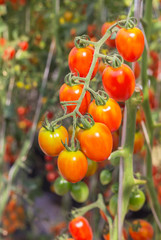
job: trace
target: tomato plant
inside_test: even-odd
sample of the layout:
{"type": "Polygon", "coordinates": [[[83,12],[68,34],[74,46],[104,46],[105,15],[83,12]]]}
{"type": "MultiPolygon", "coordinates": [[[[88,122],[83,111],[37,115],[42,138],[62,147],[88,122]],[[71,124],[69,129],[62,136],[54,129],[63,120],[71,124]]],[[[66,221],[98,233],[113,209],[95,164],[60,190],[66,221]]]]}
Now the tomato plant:
{"type": "Polygon", "coordinates": [[[114,99],[111,98],[110,97],[104,105],[97,105],[94,99],[90,104],[88,108],[88,114],[89,112],[92,116],[95,122],[99,122],[103,123],[109,128],[111,132],[118,130],[119,126],[120,127],[122,119],[122,115],[120,106],[119,105],[114,99]]]}
{"type": "Polygon", "coordinates": [[[129,229],[129,233],[132,239],[135,240],[152,240],[154,235],[154,231],[152,225],[148,222],[144,220],[140,219],[136,220],[135,219],[132,223],[131,227],[129,229]]]}
{"type": "MultiPolygon", "coordinates": [[[[78,48],[74,47],[70,52],[68,57],[68,61],[69,67],[72,73],[73,73],[77,76],[78,75],[81,77],[86,77],[88,73],[93,59],[94,49],[91,47],[82,48],[78,48]]],[[[98,60],[97,60],[91,79],[96,75],[98,67],[98,60]]]]}
{"type": "Polygon", "coordinates": [[[112,66],[107,66],[104,71],[102,75],[102,79],[103,85],[105,90],[109,96],[117,101],[119,101],[123,102],[130,98],[132,95],[134,91],[135,87],[135,78],[133,73],[131,69],[126,64],[122,64],[120,67],[116,68],[110,67],[112,66]]]}
{"type": "Polygon", "coordinates": [[[98,168],[98,163],[89,159],[90,158],[87,158],[88,162],[88,167],[87,171],[86,176],[87,177],[91,176],[95,174],[98,168]]]}
{"type": "Polygon", "coordinates": [[[78,182],[84,178],[86,174],[88,166],[87,158],[86,157],[80,150],[74,151],[69,151],[65,149],[59,154],[58,159],[58,168],[62,176],[68,181],[74,183],[78,182]]]}
{"type": "Polygon", "coordinates": [[[135,27],[130,29],[121,28],[118,32],[115,40],[117,49],[120,54],[126,61],[133,62],[139,59],[141,56],[143,52],[144,48],[144,36],[141,30],[135,27]]]}
{"type": "Polygon", "coordinates": [[[115,216],[117,211],[118,201],[118,194],[114,194],[110,199],[109,203],[109,207],[110,213],[113,215],[111,216],[115,216]]]}
{"type": "Polygon", "coordinates": [[[77,240],[91,240],[93,239],[93,235],[92,230],[87,220],[83,217],[77,217],[75,218],[69,222],[69,231],[74,239],[77,240]]]}
{"type": "Polygon", "coordinates": [[[72,184],[70,193],[73,199],[77,202],[81,203],[85,202],[88,198],[89,194],[89,190],[87,184],[86,184],[83,182],[80,182],[72,184]]]}
{"type": "Polygon", "coordinates": [[[144,137],[142,132],[137,132],[135,133],[134,144],[134,154],[139,153],[141,150],[144,144],[144,137]]]}
{"type": "MultiPolygon", "coordinates": [[[[78,100],[80,96],[82,93],[83,85],[76,85],[70,86],[65,83],[61,86],[59,93],[59,97],[61,102],[66,101],[71,101],[78,100]]],[[[81,114],[85,114],[87,111],[88,106],[90,102],[90,94],[87,90],[86,93],[81,103],[79,110],[81,114]]],[[[75,109],[76,105],[77,104],[75,104],[67,106],[67,113],[69,113],[73,111],[75,109]]]]}
{"type": "Polygon", "coordinates": [[[105,124],[96,122],[93,126],[88,129],[80,129],[80,131],[78,133],[78,139],[80,143],[81,148],[85,155],[90,159],[94,161],[103,161],[108,158],[112,150],[112,148],[113,142],[111,133],[107,126],[105,124]],[[108,141],[108,145],[106,144],[108,141]]]}
{"type": "Polygon", "coordinates": [[[129,201],[129,209],[132,211],[137,211],[141,209],[145,202],[145,196],[142,190],[138,189],[134,190],[131,192],[131,193],[129,201]]]}
{"type": "Polygon", "coordinates": [[[68,133],[65,127],[61,126],[55,129],[53,130],[55,131],[50,131],[42,127],[39,132],[38,139],[39,145],[41,149],[46,155],[53,156],[57,156],[64,148],[63,144],[61,143],[64,142],[64,144],[66,139],[68,143],[68,133]]]}

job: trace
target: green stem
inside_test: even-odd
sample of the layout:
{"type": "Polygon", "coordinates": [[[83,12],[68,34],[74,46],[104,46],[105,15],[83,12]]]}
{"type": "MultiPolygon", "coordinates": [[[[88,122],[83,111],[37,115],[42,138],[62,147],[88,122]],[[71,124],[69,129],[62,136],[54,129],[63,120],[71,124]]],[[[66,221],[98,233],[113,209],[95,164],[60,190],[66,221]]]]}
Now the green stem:
{"type": "MultiPolygon", "coordinates": [[[[148,56],[147,49],[145,48],[143,53],[142,60],[142,73],[141,73],[143,89],[144,97],[143,103],[143,107],[146,119],[146,123],[151,146],[151,148],[153,144],[153,140],[154,126],[150,108],[148,90],[148,83],[147,68],[148,56]]],[[[161,215],[160,206],[157,199],[157,195],[155,189],[152,174],[152,163],[151,152],[147,145],[146,169],[148,171],[146,172],[147,178],[147,189],[151,200],[154,207],[155,212],[160,221],[161,221],[161,215]]],[[[144,29],[147,40],[147,42],[149,41],[151,29],[152,19],[152,0],[146,0],[145,6],[144,19],[145,24],[144,29]]]]}

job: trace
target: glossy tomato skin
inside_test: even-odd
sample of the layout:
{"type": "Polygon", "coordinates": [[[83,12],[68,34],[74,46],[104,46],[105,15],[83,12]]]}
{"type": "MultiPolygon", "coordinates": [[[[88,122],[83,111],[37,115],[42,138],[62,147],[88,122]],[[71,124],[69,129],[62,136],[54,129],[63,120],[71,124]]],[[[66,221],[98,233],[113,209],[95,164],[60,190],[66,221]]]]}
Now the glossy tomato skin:
{"type": "Polygon", "coordinates": [[[144,36],[141,30],[135,27],[131,29],[129,29],[121,28],[118,32],[115,40],[117,49],[120,54],[125,60],[129,62],[133,62],[139,59],[141,56],[143,52],[144,48],[144,36]]]}
{"type": "Polygon", "coordinates": [[[46,155],[53,156],[57,156],[64,148],[64,147],[61,141],[65,142],[66,139],[68,143],[68,133],[65,127],[61,126],[60,127],[55,129],[53,132],[51,131],[46,130],[44,127],[41,128],[39,132],[38,139],[39,145],[41,149],[46,155]]]}
{"type": "Polygon", "coordinates": [[[132,211],[137,211],[141,209],[145,202],[145,196],[143,192],[139,189],[135,190],[137,191],[132,191],[130,195],[129,204],[129,209],[132,211]]]}
{"type": "MultiPolygon", "coordinates": [[[[114,23],[115,25],[115,21],[111,22],[105,22],[102,26],[101,30],[101,34],[102,36],[105,35],[106,32],[114,23]]],[[[107,46],[114,48],[116,47],[115,39],[112,39],[110,38],[111,36],[105,41],[107,42],[105,42],[107,46]]]]}
{"type": "Polygon", "coordinates": [[[110,67],[112,66],[107,66],[104,71],[102,76],[102,80],[105,91],[108,93],[109,97],[113,98],[114,100],[123,102],[130,98],[132,95],[135,89],[135,79],[133,71],[130,68],[130,67],[125,64],[122,64],[120,67],[116,68],[110,67]]]}
{"type": "MultiPolygon", "coordinates": [[[[81,94],[83,89],[83,85],[78,85],[70,86],[65,83],[61,86],[59,93],[60,102],[61,101],[71,101],[78,100],[81,94]]],[[[86,93],[84,97],[80,106],[79,110],[81,114],[85,114],[87,111],[88,106],[90,103],[90,98],[91,100],[90,94],[87,90],[86,93]]],[[[76,105],[69,105],[71,106],[67,106],[67,113],[73,112],[76,107],[76,105]]]]}
{"type": "Polygon", "coordinates": [[[70,221],[69,226],[69,231],[74,239],[77,240],[91,240],[93,239],[93,235],[92,230],[88,222],[84,217],[80,216],[81,217],[76,217],[76,218],[70,221]]]}
{"type": "Polygon", "coordinates": [[[77,182],[79,183],[72,184],[71,190],[70,193],[73,199],[77,202],[82,203],[86,201],[89,195],[89,190],[87,184],[83,182],[77,182]]]}
{"type": "Polygon", "coordinates": [[[134,75],[136,79],[140,76],[141,68],[140,69],[140,64],[136,61],[134,64],[134,75]]]}
{"type": "Polygon", "coordinates": [[[112,149],[113,143],[112,135],[109,129],[105,124],[96,122],[90,129],[85,129],[87,130],[80,129],[80,131],[78,133],[78,139],[80,143],[81,148],[85,155],[92,160],[95,161],[100,162],[98,161],[103,161],[108,158],[111,153],[112,149]]]}
{"type": "Polygon", "coordinates": [[[106,103],[105,105],[97,105],[94,99],[90,104],[88,108],[88,114],[89,112],[92,116],[95,122],[99,122],[103,123],[109,128],[111,132],[116,131],[120,127],[122,119],[122,114],[121,109],[119,105],[114,99],[110,98],[109,98],[106,103]]]}
{"type": "Polygon", "coordinates": [[[132,239],[133,240],[152,240],[154,235],[154,231],[153,228],[151,224],[144,220],[140,219],[141,220],[135,220],[132,222],[132,226],[129,229],[129,233],[132,239]],[[140,225],[136,231],[133,228],[138,225],[140,225]]]}
{"type": "MultiPolygon", "coordinates": [[[[82,77],[86,77],[89,71],[93,58],[94,53],[94,49],[93,48],[89,46],[90,47],[82,48],[78,48],[74,47],[70,52],[68,57],[68,61],[69,67],[72,73],[73,73],[77,76],[79,72],[79,76],[82,77]]],[[[92,74],[91,79],[96,75],[98,67],[98,61],[97,59],[94,70],[92,74]]]]}
{"type": "Polygon", "coordinates": [[[62,176],[68,181],[74,183],[78,182],[84,178],[86,174],[88,166],[88,164],[86,156],[80,151],[68,151],[65,149],[59,154],[58,159],[58,168],[62,176]]]}

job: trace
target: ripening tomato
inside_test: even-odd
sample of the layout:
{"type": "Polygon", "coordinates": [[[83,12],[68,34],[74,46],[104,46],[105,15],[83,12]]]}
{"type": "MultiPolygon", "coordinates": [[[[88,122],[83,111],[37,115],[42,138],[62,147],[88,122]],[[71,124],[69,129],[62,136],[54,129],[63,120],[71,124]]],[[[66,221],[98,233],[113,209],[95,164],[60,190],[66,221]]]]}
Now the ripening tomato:
{"type": "MultiPolygon", "coordinates": [[[[106,31],[114,24],[115,24],[115,21],[111,22],[105,22],[102,26],[101,30],[101,34],[102,36],[105,35],[106,31]]],[[[116,46],[115,39],[111,39],[111,35],[106,41],[105,43],[110,47],[115,48],[116,46]]]]}
{"type": "Polygon", "coordinates": [[[109,96],[117,101],[125,101],[131,97],[135,89],[135,79],[133,71],[132,71],[128,65],[124,64],[117,68],[110,67],[112,66],[107,66],[104,71],[102,76],[102,80],[105,91],[107,92],[109,96]]]}
{"type": "Polygon", "coordinates": [[[86,178],[87,177],[94,175],[98,168],[98,163],[93,161],[88,158],[87,157],[88,163],[88,169],[86,174],[86,178]]]}
{"type": "Polygon", "coordinates": [[[117,50],[124,59],[129,62],[133,62],[139,59],[141,56],[143,52],[144,48],[144,36],[141,30],[135,27],[130,29],[121,28],[118,32],[115,39],[116,43],[117,50]]]}
{"type": "Polygon", "coordinates": [[[75,151],[68,151],[65,149],[59,154],[58,159],[58,168],[62,176],[68,181],[74,183],[78,182],[84,178],[86,174],[88,166],[88,164],[86,156],[80,151],[79,150],[75,151]]]}
{"type": "Polygon", "coordinates": [[[129,204],[129,209],[132,211],[137,211],[141,209],[145,202],[145,196],[142,190],[138,189],[133,191],[132,191],[130,195],[129,204]]]}
{"type": "Polygon", "coordinates": [[[24,41],[20,42],[18,45],[21,49],[22,51],[26,51],[27,50],[29,45],[28,46],[28,42],[24,41]]]}
{"type": "Polygon", "coordinates": [[[51,163],[46,163],[45,166],[46,171],[53,171],[54,169],[54,165],[51,163]]]}
{"type": "Polygon", "coordinates": [[[141,123],[142,121],[145,122],[145,116],[144,112],[142,108],[138,109],[138,110],[136,114],[136,125],[142,124],[141,123]]]}
{"type": "Polygon", "coordinates": [[[80,130],[78,133],[78,139],[80,143],[81,148],[85,155],[89,158],[94,161],[103,161],[108,158],[111,153],[112,149],[113,143],[112,135],[109,129],[105,124],[96,122],[91,128],[83,130],[84,129],[80,129],[80,130]]]}
{"type": "Polygon", "coordinates": [[[14,58],[15,54],[16,53],[14,48],[12,47],[8,47],[4,50],[3,57],[2,55],[3,60],[12,60],[14,58]]]}
{"type": "MultiPolygon", "coordinates": [[[[77,100],[79,99],[83,89],[83,85],[78,85],[70,86],[65,83],[61,86],[59,93],[59,94],[60,101],[72,101],[77,100]]],[[[85,114],[87,111],[88,106],[90,102],[90,94],[87,90],[86,93],[81,103],[79,110],[81,114],[85,114]]],[[[76,107],[77,104],[73,105],[71,105],[67,106],[67,113],[73,112],[76,107]]]]}
{"type": "Polygon", "coordinates": [[[140,65],[137,61],[134,63],[134,74],[136,80],[140,75],[141,70],[140,65]]]}
{"type": "Polygon", "coordinates": [[[72,20],[73,16],[73,12],[71,11],[65,11],[64,16],[64,18],[66,22],[70,22],[72,20]]]}
{"type": "Polygon", "coordinates": [[[103,72],[107,65],[108,64],[106,64],[101,60],[99,63],[98,70],[101,75],[102,75],[103,72]]]}
{"type": "Polygon", "coordinates": [[[134,152],[133,150],[134,154],[135,154],[139,153],[141,150],[144,144],[144,137],[142,132],[137,132],[135,133],[134,144],[134,152]]]}
{"type": "MultiPolygon", "coordinates": [[[[77,76],[78,75],[81,77],[86,77],[88,73],[91,66],[91,65],[93,58],[94,52],[94,48],[93,48],[89,46],[85,48],[78,48],[74,47],[70,52],[68,57],[68,61],[69,67],[72,73],[73,73],[77,76]]],[[[98,67],[98,59],[95,65],[95,67],[92,74],[91,79],[96,75],[98,67]]]]}
{"type": "Polygon", "coordinates": [[[90,104],[88,108],[88,114],[89,112],[92,116],[95,122],[99,122],[103,123],[109,128],[111,132],[115,131],[120,127],[122,119],[122,114],[121,109],[119,105],[114,99],[110,98],[109,98],[105,104],[106,105],[97,105],[94,99],[90,104]]]}
{"type": "Polygon", "coordinates": [[[151,224],[144,220],[140,219],[141,220],[135,220],[132,222],[132,226],[129,229],[129,233],[132,239],[133,240],[152,240],[154,235],[154,232],[153,228],[151,224]]]}
{"type": "Polygon", "coordinates": [[[4,46],[6,43],[6,39],[4,38],[0,38],[0,47],[4,47],[4,46]]]}
{"type": "Polygon", "coordinates": [[[5,0],[0,0],[0,5],[1,5],[5,4],[5,0]]]}
{"type": "Polygon", "coordinates": [[[39,132],[38,139],[39,145],[41,149],[46,155],[53,156],[57,156],[64,148],[63,144],[61,143],[64,142],[64,144],[66,139],[68,143],[68,133],[65,127],[61,126],[57,128],[53,131],[54,132],[45,129],[44,127],[41,128],[39,132]]]}
{"type": "Polygon", "coordinates": [[[117,150],[117,149],[119,145],[119,131],[114,132],[112,133],[113,143],[113,150],[112,148],[113,151],[117,150]]]}
{"type": "Polygon", "coordinates": [[[49,182],[54,182],[57,177],[58,177],[58,173],[54,171],[51,171],[47,173],[46,177],[49,182]]]}
{"type": "Polygon", "coordinates": [[[79,216],[81,217],[77,217],[69,222],[69,231],[72,236],[75,240],[91,240],[93,239],[93,235],[92,230],[88,222],[85,217],[79,216]]]}

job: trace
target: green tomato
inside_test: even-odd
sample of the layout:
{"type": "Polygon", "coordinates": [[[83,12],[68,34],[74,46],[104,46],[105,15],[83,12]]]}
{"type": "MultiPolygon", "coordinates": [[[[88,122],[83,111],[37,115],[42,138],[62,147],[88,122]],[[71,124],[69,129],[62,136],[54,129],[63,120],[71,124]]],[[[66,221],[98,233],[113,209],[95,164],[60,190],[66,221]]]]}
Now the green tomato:
{"type": "Polygon", "coordinates": [[[70,189],[71,187],[71,183],[67,181],[62,177],[59,177],[55,180],[54,185],[54,189],[55,193],[61,196],[65,195],[70,189]]]}
{"type": "Polygon", "coordinates": [[[142,190],[138,189],[135,189],[135,190],[131,192],[129,202],[129,210],[133,211],[137,211],[141,209],[145,202],[145,196],[142,190]]]}
{"type": "Polygon", "coordinates": [[[111,182],[112,178],[112,174],[109,170],[105,169],[106,170],[101,171],[100,177],[100,181],[102,185],[106,185],[111,182]]]}
{"type": "Polygon", "coordinates": [[[118,194],[114,194],[111,198],[109,202],[109,207],[110,213],[114,216],[115,216],[117,212],[118,198],[118,194]]]}
{"type": "Polygon", "coordinates": [[[88,162],[88,169],[86,174],[86,178],[87,177],[94,175],[97,170],[98,166],[98,163],[89,159],[90,158],[87,158],[88,162]]]}
{"type": "Polygon", "coordinates": [[[83,182],[77,182],[79,183],[72,184],[71,191],[72,192],[70,192],[73,199],[77,202],[82,203],[86,201],[89,195],[89,190],[87,184],[83,182]]]}
{"type": "Polygon", "coordinates": [[[118,183],[114,183],[111,187],[111,191],[114,193],[118,193],[119,185],[118,183]]]}

